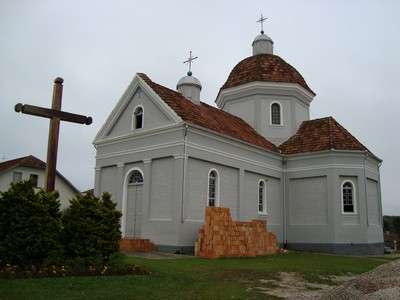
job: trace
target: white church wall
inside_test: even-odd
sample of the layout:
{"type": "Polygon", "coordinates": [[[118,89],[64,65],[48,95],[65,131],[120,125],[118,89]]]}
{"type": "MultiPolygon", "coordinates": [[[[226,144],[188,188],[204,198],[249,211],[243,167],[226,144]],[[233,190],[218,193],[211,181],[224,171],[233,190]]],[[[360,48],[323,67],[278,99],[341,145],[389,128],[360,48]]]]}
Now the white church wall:
{"type": "Polygon", "coordinates": [[[187,147],[189,155],[200,157],[204,157],[204,159],[218,162],[224,165],[232,166],[236,168],[241,168],[253,171],[259,173],[266,173],[270,176],[275,177],[281,177],[282,167],[282,160],[279,153],[269,152],[262,149],[258,149],[237,141],[226,138],[222,136],[211,134],[209,132],[190,127],[187,133],[187,147]]]}
{"type": "Polygon", "coordinates": [[[246,85],[233,88],[229,91],[224,91],[224,95],[220,96],[217,102],[224,110],[240,117],[250,124],[262,135],[272,142],[278,145],[285,141],[296,132],[298,127],[302,121],[309,119],[309,104],[312,98],[307,97],[298,90],[299,88],[291,85],[287,87],[278,84],[258,83],[257,88],[246,88],[246,85]],[[282,125],[271,125],[270,106],[273,102],[277,102],[281,105],[282,125]]]}
{"type": "Polygon", "coordinates": [[[168,124],[172,123],[168,118],[149,96],[141,89],[139,87],[134,94],[134,95],[125,108],[108,134],[109,137],[113,137],[118,136],[134,131],[142,131],[148,129],[160,127],[168,124]],[[143,129],[134,129],[133,124],[133,116],[135,109],[140,105],[143,109],[143,129]]]}
{"type": "Polygon", "coordinates": [[[102,165],[119,162],[121,157],[125,157],[129,160],[131,155],[140,153],[145,154],[151,151],[159,151],[161,155],[163,150],[171,147],[183,145],[183,140],[184,130],[182,125],[177,126],[167,126],[163,128],[155,130],[148,130],[138,133],[132,132],[132,133],[120,138],[114,139],[109,139],[108,141],[101,143],[96,146],[96,165],[102,165]],[[111,157],[111,160],[106,160],[111,157]]]}
{"type": "Polygon", "coordinates": [[[173,205],[172,201],[177,200],[173,198],[173,183],[174,179],[172,175],[173,173],[173,165],[174,159],[170,157],[153,160],[151,164],[151,185],[150,189],[149,206],[149,220],[156,220],[171,221],[173,217],[173,213],[172,211],[173,205]]]}
{"type": "MultiPolygon", "coordinates": [[[[372,165],[366,169],[364,168],[365,156],[363,152],[336,151],[325,151],[319,153],[300,155],[288,158],[286,169],[287,185],[294,178],[322,176],[326,176],[327,180],[328,221],[326,226],[293,226],[289,219],[287,234],[289,243],[314,243],[332,245],[329,247],[336,247],[343,245],[349,249],[355,245],[369,243],[378,243],[382,242],[382,229],[380,225],[368,225],[369,221],[368,214],[375,214],[377,210],[381,211],[381,202],[379,198],[374,200],[369,200],[376,205],[368,205],[367,200],[367,176],[372,177],[377,183],[379,179],[379,173],[371,172],[378,169],[372,165]],[[342,183],[346,180],[351,180],[354,184],[355,190],[356,214],[342,214],[342,199],[341,195],[342,183]],[[376,207],[375,211],[369,212],[369,206],[376,207]]],[[[287,205],[289,209],[292,199],[289,187],[288,194],[287,205]]],[[[315,213],[309,215],[309,219],[314,219],[315,213]]],[[[294,193],[303,195],[308,191],[294,193]]],[[[378,193],[374,191],[373,194],[378,193]]]]}
{"type": "Polygon", "coordinates": [[[101,176],[100,183],[101,181],[100,187],[101,185],[100,195],[105,192],[106,192],[110,193],[113,201],[117,203],[117,207],[120,211],[122,208],[122,199],[118,197],[118,195],[117,191],[118,191],[116,179],[118,178],[117,175],[117,166],[113,165],[115,166],[108,166],[101,169],[101,176]]]}
{"type": "Polygon", "coordinates": [[[290,179],[289,200],[288,204],[289,214],[288,222],[290,226],[295,226],[299,225],[302,226],[306,225],[317,226],[324,226],[328,225],[327,181],[327,176],[319,176],[317,177],[295,178],[290,179]]]}
{"type": "Polygon", "coordinates": [[[303,121],[311,119],[309,117],[309,107],[305,104],[304,103],[299,101],[295,101],[293,104],[295,113],[294,114],[294,125],[293,123],[294,129],[293,134],[295,133],[300,126],[303,121]]]}
{"type": "Polygon", "coordinates": [[[279,240],[282,241],[283,210],[282,188],[280,180],[269,176],[265,174],[262,174],[246,171],[244,175],[245,179],[244,199],[241,200],[240,205],[240,220],[245,221],[256,219],[266,220],[268,229],[276,234],[279,240]],[[267,214],[260,214],[258,211],[258,185],[260,180],[265,180],[266,186],[265,185],[266,193],[266,206],[267,214]]]}
{"type": "Polygon", "coordinates": [[[278,145],[280,144],[290,136],[292,135],[293,102],[295,99],[291,97],[262,95],[258,95],[261,107],[260,108],[260,115],[261,125],[259,131],[262,135],[272,142],[278,145]],[[281,108],[281,117],[282,123],[279,125],[273,125],[271,122],[271,103],[278,103],[281,108]]]}
{"type": "Polygon", "coordinates": [[[367,181],[367,198],[368,216],[369,224],[372,225],[380,226],[379,208],[378,193],[378,182],[374,180],[368,178],[367,181]]]}
{"type": "Polygon", "coordinates": [[[245,99],[240,98],[236,100],[230,101],[230,102],[226,104],[225,111],[226,111],[241,118],[242,119],[252,126],[253,128],[257,128],[257,122],[256,115],[258,114],[256,106],[256,104],[258,100],[256,96],[252,96],[245,99]]]}
{"type": "Polygon", "coordinates": [[[208,179],[208,174],[211,169],[215,169],[218,174],[218,187],[217,192],[219,195],[217,202],[219,206],[229,208],[233,217],[237,215],[238,191],[238,170],[233,168],[211,162],[190,158],[189,157],[187,164],[186,196],[184,208],[185,212],[185,220],[192,221],[204,221],[204,214],[207,203],[208,179]]]}

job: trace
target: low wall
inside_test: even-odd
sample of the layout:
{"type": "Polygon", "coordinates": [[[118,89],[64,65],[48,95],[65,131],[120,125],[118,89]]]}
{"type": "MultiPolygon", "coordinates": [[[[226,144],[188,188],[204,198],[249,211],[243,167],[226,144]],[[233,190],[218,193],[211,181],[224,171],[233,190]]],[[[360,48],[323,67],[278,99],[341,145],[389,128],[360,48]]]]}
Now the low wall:
{"type": "Polygon", "coordinates": [[[154,244],[148,239],[127,238],[124,238],[120,240],[119,247],[120,247],[120,251],[125,252],[148,252],[155,251],[156,248],[154,244]]]}
{"type": "Polygon", "coordinates": [[[205,222],[199,231],[198,239],[195,244],[195,255],[204,258],[237,257],[254,257],[258,255],[264,255],[276,253],[278,250],[276,238],[274,234],[267,231],[266,222],[261,220],[253,220],[249,222],[243,222],[233,221],[228,208],[216,207],[207,207],[205,214],[205,222]]]}

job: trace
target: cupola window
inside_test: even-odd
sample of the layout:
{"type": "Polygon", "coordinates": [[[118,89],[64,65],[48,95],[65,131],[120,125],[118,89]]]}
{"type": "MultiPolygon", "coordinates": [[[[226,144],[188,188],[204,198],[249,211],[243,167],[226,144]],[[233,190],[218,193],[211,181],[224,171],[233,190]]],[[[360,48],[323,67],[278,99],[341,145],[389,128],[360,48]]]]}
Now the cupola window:
{"type": "Polygon", "coordinates": [[[281,120],[281,108],[280,104],[275,102],[271,104],[271,124],[274,125],[281,125],[282,121],[281,120]]]}

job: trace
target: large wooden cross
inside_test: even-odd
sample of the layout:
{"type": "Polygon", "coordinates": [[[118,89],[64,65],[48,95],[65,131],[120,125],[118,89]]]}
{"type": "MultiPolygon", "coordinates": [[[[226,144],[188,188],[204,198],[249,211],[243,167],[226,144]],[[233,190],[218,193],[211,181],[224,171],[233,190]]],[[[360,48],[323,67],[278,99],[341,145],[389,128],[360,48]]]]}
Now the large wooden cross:
{"type": "Polygon", "coordinates": [[[54,191],[55,185],[56,171],[57,157],[59,133],[60,120],[76,123],[90,125],[92,122],[92,118],[85,116],[62,111],[61,110],[63,83],[63,79],[58,77],[54,80],[52,104],[51,109],[41,107],[32,105],[23,104],[19,103],[15,105],[15,111],[27,114],[51,119],[50,120],[49,133],[48,140],[47,159],[45,177],[45,191],[54,191]]]}

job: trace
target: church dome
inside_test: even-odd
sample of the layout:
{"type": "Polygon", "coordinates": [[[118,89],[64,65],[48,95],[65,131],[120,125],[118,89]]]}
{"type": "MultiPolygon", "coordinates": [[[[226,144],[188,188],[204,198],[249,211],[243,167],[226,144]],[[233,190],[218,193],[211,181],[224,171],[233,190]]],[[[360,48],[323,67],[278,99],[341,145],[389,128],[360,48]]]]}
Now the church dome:
{"type": "Polygon", "coordinates": [[[262,34],[257,35],[253,41],[254,42],[251,44],[255,45],[253,44],[259,41],[267,41],[273,43],[272,39],[268,36],[266,34],[262,33],[262,34]]]}
{"type": "Polygon", "coordinates": [[[187,76],[182,77],[178,82],[177,85],[177,90],[185,97],[191,101],[196,104],[200,104],[200,94],[202,87],[201,82],[195,77],[191,75],[193,74],[189,71],[187,76]]]}
{"type": "Polygon", "coordinates": [[[201,89],[202,88],[201,83],[197,78],[191,75],[188,75],[183,77],[178,81],[177,86],[177,90],[180,86],[185,85],[192,85],[197,87],[201,89]]]}
{"type": "Polygon", "coordinates": [[[301,74],[292,66],[276,55],[270,54],[258,54],[246,58],[239,62],[232,70],[223,86],[221,87],[220,91],[252,82],[258,81],[265,82],[288,83],[298,84],[314,95],[315,94],[308,86],[301,74]]]}

